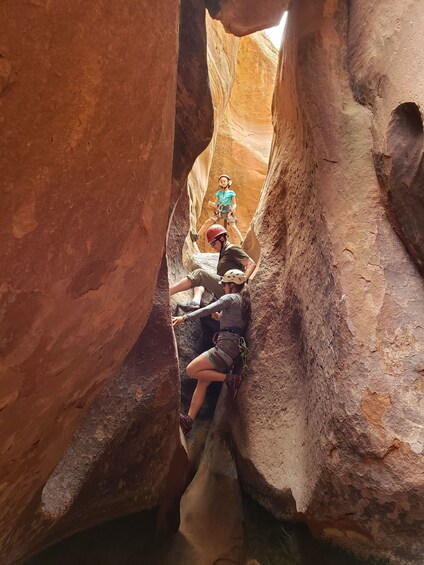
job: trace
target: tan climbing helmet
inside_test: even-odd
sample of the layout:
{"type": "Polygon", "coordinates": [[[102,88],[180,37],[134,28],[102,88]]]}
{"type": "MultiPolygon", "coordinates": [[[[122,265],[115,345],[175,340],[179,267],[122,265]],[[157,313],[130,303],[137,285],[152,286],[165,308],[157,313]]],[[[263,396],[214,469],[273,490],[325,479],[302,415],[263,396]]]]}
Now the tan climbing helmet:
{"type": "Polygon", "coordinates": [[[238,285],[243,284],[245,283],[247,279],[244,272],[238,269],[231,269],[225,273],[220,282],[223,283],[233,283],[238,285]]]}
{"type": "Polygon", "coordinates": [[[232,181],[229,175],[225,174],[221,174],[218,178],[218,184],[222,177],[223,178],[227,178],[228,182],[228,186],[231,186],[232,185],[232,181]]]}

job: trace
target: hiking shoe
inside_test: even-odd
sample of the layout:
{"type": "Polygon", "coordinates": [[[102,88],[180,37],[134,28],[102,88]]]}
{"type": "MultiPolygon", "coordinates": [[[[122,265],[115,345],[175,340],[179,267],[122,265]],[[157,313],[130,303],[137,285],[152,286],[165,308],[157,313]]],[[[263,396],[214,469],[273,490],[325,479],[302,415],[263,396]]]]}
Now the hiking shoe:
{"type": "Polygon", "coordinates": [[[195,232],[190,230],[190,237],[192,242],[196,242],[199,238],[199,235],[195,232]]]}
{"type": "Polygon", "coordinates": [[[192,300],[189,300],[191,301],[181,303],[177,303],[178,307],[184,311],[192,311],[196,310],[200,308],[200,304],[192,300]]]}
{"type": "Polygon", "coordinates": [[[191,417],[188,415],[180,414],[179,418],[180,426],[185,436],[186,435],[191,431],[193,425],[193,421],[191,417]]]}
{"type": "Polygon", "coordinates": [[[242,380],[241,374],[236,373],[231,375],[228,381],[226,381],[229,390],[229,394],[232,400],[234,401],[236,397],[241,384],[242,380]]]}

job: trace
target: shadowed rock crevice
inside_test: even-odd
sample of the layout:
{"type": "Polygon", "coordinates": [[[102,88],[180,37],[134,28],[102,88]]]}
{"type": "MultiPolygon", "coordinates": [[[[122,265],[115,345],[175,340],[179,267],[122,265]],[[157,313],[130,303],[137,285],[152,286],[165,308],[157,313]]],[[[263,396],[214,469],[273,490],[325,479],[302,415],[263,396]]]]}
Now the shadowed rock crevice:
{"type": "Polygon", "coordinates": [[[205,20],[206,12],[203,4],[194,0],[182,0],[181,4],[179,38],[178,76],[177,85],[175,135],[174,142],[173,169],[173,197],[171,201],[171,212],[180,197],[189,173],[197,156],[206,148],[212,138],[214,126],[214,112],[208,74],[206,25],[205,20]]]}
{"type": "Polygon", "coordinates": [[[388,216],[395,230],[405,245],[421,273],[424,274],[424,162],[423,139],[423,119],[419,108],[416,103],[408,102],[398,106],[393,113],[387,132],[387,155],[375,154],[375,166],[388,216]]]}

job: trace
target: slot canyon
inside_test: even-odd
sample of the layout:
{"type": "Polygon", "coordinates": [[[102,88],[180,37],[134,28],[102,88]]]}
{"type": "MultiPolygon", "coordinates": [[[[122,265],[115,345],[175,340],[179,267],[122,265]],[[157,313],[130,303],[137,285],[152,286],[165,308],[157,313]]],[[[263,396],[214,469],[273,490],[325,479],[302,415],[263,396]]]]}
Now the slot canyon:
{"type": "Polygon", "coordinates": [[[214,563],[318,565],[421,565],[424,561],[424,50],[424,13],[422,0],[137,0],[4,0],[0,4],[0,153],[2,189],[0,283],[0,564],[129,564],[210,565],[214,563]],[[248,372],[233,403],[225,386],[211,386],[204,408],[187,437],[178,426],[182,402],[186,410],[195,383],[184,374],[188,362],[208,347],[210,327],[202,320],[177,329],[171,324],[180,300],[190,300],[191,291],[169,298],[169,287],[196,267],[216,268],[204,235],[194,242],[192,236],[209,217],[220,173],[233,177],[242,247],[258,265],[248,283],[253,308],[247,334],[250,353],[248,372]],[[277,528],[303,527],[305,545],[291,561],[285,548],[263,560],[253,546],[254,528],[277,528]],[[141,538],[133,556],[106,549],[121,528],[125,540],[141,538]],[[280,52],[262,31],[276,25],[289,13],[280,52]],[[104,554],[89,554],[90,539],[103,527],[104,554]],[[84,558],[72,556],[71,540],[86,534],[84,558]]]}

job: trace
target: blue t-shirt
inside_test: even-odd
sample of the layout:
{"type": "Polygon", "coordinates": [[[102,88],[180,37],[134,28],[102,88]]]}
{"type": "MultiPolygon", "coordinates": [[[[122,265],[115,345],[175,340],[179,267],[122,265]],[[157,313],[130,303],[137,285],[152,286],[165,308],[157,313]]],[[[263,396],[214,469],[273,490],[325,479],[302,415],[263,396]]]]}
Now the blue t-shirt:
{"type": "Polygon", "coordinates": [[[219,190],[216,192],[216,196],[218,200],[218,205],[223,205],[227,207],[231,205],[232,200],[236,195],[236,193],[232,190],[219,190]]]}

